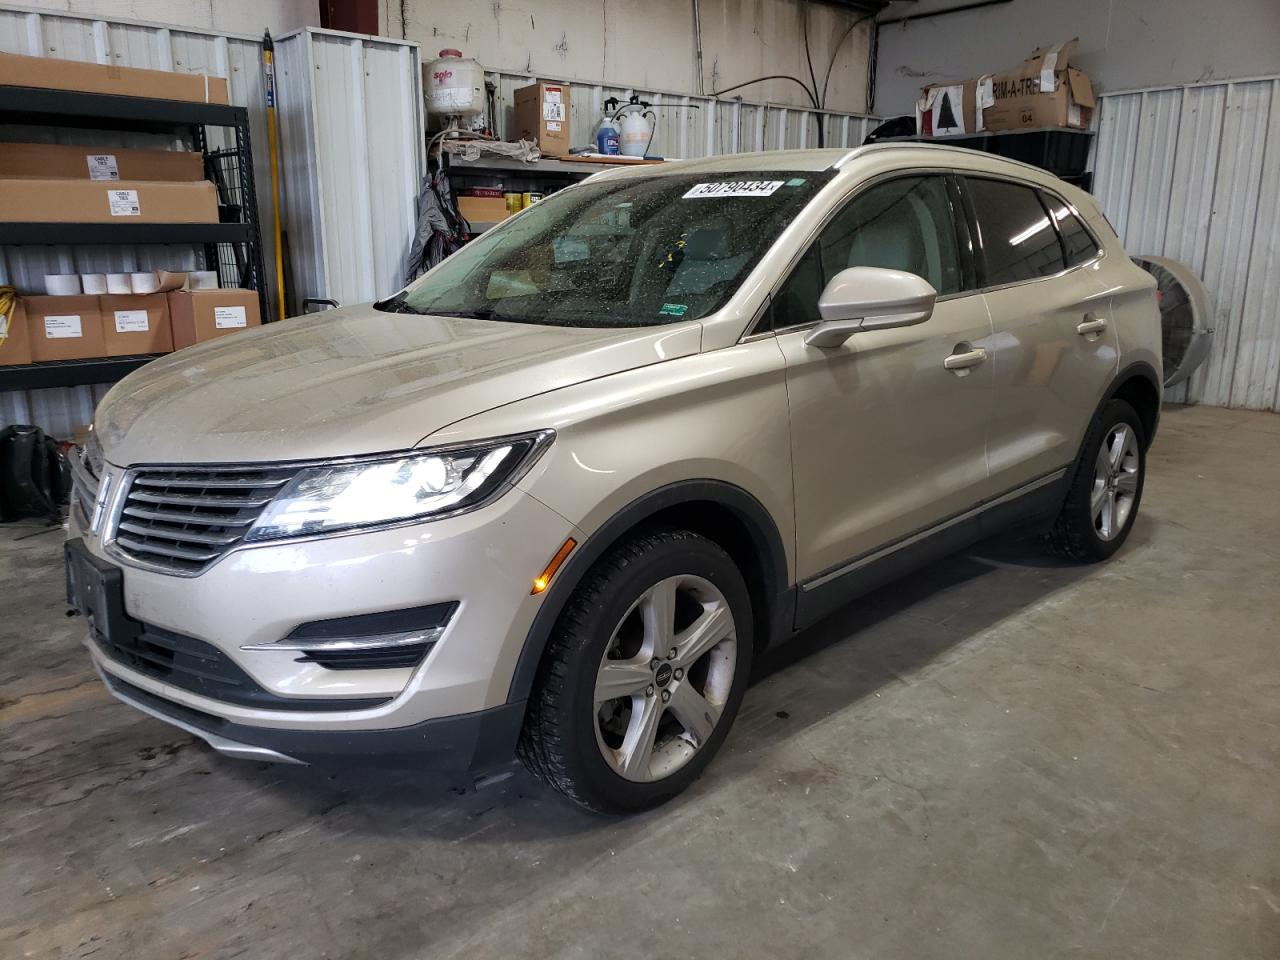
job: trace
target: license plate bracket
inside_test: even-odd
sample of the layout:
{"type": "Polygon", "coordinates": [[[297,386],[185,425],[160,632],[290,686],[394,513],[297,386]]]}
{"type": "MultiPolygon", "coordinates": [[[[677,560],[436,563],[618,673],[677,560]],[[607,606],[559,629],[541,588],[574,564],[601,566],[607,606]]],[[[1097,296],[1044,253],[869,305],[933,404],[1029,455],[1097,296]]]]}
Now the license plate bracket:
{"type": "Polygon", "coordinates": [[[67,595],[68,605],[86,618],[93,640],[108,647],[127,638],[123,635],[139,632],[141,624],[126,615],[124,607],[123,573],[120,568],[101,560],[90,553],[79,538],[66,541],[64,548],[67,595]]]}

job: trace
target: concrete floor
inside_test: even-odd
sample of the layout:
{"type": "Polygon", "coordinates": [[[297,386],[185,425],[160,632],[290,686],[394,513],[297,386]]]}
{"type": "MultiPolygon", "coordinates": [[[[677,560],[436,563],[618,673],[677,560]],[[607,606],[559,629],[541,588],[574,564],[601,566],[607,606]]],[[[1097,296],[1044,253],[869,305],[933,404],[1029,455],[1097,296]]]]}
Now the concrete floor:
{"type": "Polygon", "coordinates": [[[578,814],[522,773],[465,795],[409,774],[367,777],[223,760],[187,735],[113,702],[90,672],[78,638],[83,625],[62,616],[59,534],[11,526],[0,530],[0,953],[7,957],[181,958],[208,957],[530,957],[947,958],[1278,958],[1280,949],[1280,416],[1189,407],[1167,411],[1152,459],[1143,513],[1125,551],[1097,569],[1057,565],[1026,540],[995,541],[884,591],[822,626],[766,666],[722,755],[689,795],[660,811],[622,822],[578,814]]]}

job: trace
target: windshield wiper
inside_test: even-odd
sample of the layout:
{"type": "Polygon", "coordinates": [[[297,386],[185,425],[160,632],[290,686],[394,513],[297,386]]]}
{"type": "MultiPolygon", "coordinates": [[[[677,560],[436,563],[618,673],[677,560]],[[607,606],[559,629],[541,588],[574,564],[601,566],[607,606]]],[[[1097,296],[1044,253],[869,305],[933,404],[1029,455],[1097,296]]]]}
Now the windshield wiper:
{"type": "Polygon", "coordinates": [[[491,308],[478,308],[470,310],[447,311],[435,310],[420,311],[435,316],[496,321],[521,322],[520,318],[499,314],[491,308]]]}
{"type": "Polygon", "coordinates": [[[375,308],[389,313],[412,314],[420,315],[424,312],[419,310],[408,303],[403,293],[374,304],[375,308]]]}

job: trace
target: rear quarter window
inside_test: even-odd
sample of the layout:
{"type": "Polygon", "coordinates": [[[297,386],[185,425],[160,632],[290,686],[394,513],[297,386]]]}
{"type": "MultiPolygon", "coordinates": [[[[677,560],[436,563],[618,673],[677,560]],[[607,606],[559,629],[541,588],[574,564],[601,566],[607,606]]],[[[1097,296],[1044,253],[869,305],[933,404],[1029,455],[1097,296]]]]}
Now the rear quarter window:
{"type": "Polygon", "coordinates": [[[1034,188],[1010,182],[978,178],[966,178],[966,183],[977,220],[986,270],[985,286],[996,286],[1053,275],[1065,269],[1065,260],[1055,227],[1034,188]]]}

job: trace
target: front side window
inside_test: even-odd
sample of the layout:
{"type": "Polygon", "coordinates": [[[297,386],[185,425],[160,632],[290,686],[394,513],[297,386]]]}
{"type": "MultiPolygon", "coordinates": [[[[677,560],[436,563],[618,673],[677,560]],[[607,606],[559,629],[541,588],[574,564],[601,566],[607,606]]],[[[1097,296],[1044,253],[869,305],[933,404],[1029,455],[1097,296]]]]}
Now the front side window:
{"type": "Polygon", "coordinates": [[[779,328],[819,321],[817,302],[823,288],[838,272],[851,267],[870,266],[911,272],[924,278],[942,295],[961,292],[963,274],[946,182],[938,175],[897,178],[869,188],[855,197],[834,217],[775,296],[773,326],[779,328]]]}
{"type": "Polygon", "coordinates": [[[700,318],[721,308],[785,227],[832,176],[829,172],[765,172],[667,174],[580,184],[550,196],[508,224],[472,242],[384,305],[385,310],[564,326],[605,328],[658,325],[700,318]]]}
{"type": "Polygon", "coordinates": [[[966,178],[966,183],[976,216],[986,267],[986,286],[996,286],[1052,275],[1066,269],[1057,231],[1034,189],[1010,182],[978,178],[966,178]]]}

